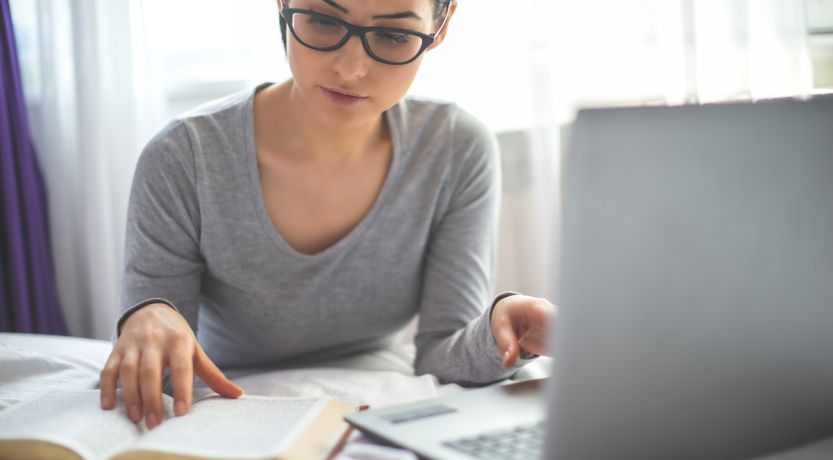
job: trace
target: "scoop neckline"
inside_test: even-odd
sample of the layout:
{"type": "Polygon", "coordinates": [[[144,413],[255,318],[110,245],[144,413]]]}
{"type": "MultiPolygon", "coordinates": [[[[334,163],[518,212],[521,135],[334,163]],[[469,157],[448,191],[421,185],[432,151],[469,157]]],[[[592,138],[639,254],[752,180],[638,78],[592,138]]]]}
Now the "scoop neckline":
{"type": "Polygon", "coordinates": [[[381,189],[369,210],[355,226],[346,234],[332,244],[320,251],[312,254],[304,253],[289,245],[272,222],[265,204],[265,199],[260,181],[255,142],[254,123],[254,100],[257,93],[262,89],[274,83],[268,82],[256,86],[249,95],[246,102],[242,119],[245,135],[245,150],[249,175],[250,189],[257,217],[263,229],[276,247],[283,252],[296,258],[310,260],[316,260],[325,259],[333,254],[340,253],[358,240],[361,234],[367,230],[382,211],[396,174],[398,170],[400,141],[398,125],[394,111],[399,105],[385,111],[384,115],[390,131],[391,141],[391,161],[381,189]]]}

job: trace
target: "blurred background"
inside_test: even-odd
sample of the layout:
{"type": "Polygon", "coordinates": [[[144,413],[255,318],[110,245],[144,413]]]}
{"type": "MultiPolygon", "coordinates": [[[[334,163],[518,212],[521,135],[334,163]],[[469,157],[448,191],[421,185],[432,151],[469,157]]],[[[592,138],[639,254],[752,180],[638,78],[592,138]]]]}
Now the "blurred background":
{"type": "MultiPolygon", "coordinates": [[[[560,210],[560,161],[568,126],[579,108],[591,106],[702,103],[801,96],[833,91],[833,0],[461,0],[444,45],[428,53],[410,94],[454,101],[484,121],[496,134],[502,147],[504,180],[496,290],[508,289],[557,300],[557,247],[560,210]]],[[[283,81],[289,77],[278,30],[276,1],[270,0],[9,0],[29,127],[45,185],[50,243],[57,298],[70,335],[109,339],[116,319],[127,201],[134,165],[145,142],[174,116],[204,102],[268,81],[283,81]]]]}

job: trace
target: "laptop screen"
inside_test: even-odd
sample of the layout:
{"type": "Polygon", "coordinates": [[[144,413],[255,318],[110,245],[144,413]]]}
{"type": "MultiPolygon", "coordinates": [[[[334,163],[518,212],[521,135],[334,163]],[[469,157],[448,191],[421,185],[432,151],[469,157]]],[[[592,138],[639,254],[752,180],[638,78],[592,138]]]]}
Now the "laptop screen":
{"type": "Polygon", "coordinates": [[[547,458],[639,458],[644,460],[678,458],[742,458],[785,448],[833,435],[833,162],[833,99],[674,107],[605,109],[582,111],[575,122],[565,166],[564,213],[559,308],[553,347],[554,361],[547,442],[547,458]]]}

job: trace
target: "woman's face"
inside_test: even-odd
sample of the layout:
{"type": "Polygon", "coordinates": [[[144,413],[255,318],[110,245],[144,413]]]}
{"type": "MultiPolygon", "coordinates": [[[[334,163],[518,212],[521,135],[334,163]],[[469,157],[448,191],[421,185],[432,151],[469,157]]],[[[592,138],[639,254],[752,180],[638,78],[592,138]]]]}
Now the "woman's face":
{"type": "MultiPolygon", "coordinates": [[[[384,64],[375,60],[366,53],[359,37],[353,36],[339,49],[324,52],[308,48],[296,40],[292,33],[287,32],[287,54],[295,85],[304,101],[314,115],[326,124],[337,130],[363,126],[377,119],[381,113],[393,106],[404,96],[414,79],[424,54],[409,64],[399,65],[384,64]]],[[[288,0],[287,7],[312,10],[319,13],[330,15],[357,26],[377,26],[407,29],[429,34],[435,32],[435,21],[433,16],[434,0],[288,0]]],[[[440,33],[432,47],[438,45],[445,33],[440,33]]]]}

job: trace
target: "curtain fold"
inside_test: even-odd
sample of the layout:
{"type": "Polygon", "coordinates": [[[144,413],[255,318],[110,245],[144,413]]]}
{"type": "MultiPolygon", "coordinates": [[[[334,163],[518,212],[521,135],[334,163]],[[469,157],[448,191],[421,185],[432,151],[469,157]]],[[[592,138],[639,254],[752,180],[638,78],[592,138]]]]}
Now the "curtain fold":
{"type": "Polygon", "coordinates": [[[56,293],[49,239],[46,192],[29,132],[10,9],[8,0],[0,0],[3,24],[0,51],[2,58],[0,73],[2,88],[0,92],[0,170],[2,181],[0,188],[0,202],[2,206],[2,223],[0,229],[0,300],[2,306],[0,313],[0,331],[60,334],[66,335],[67,331],[56,293]]]}
{"type": "Polygon", "coordinates": [[[164,98],[163,92],[148,87],[147,69],[142,65],[142,43],[147,38],[135,34],[137,1],[128,0],[11,0],[20,46],[21,62],[28,64],[23,69],[29,121],[49,194],[49,212],[57,290],[70,335],[108,340],[111,336],[118,313],[118,297],[127,203],[134,165],[143,145],[165,122],[158,114],[156,101],[164,98]]]}

